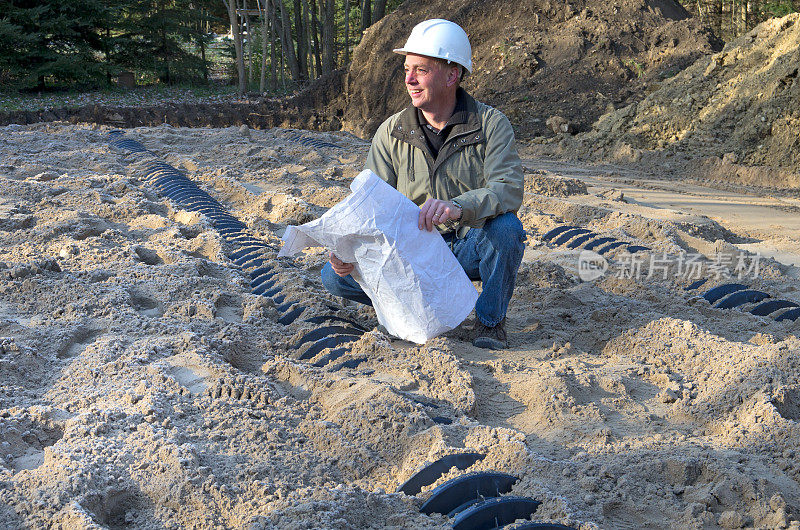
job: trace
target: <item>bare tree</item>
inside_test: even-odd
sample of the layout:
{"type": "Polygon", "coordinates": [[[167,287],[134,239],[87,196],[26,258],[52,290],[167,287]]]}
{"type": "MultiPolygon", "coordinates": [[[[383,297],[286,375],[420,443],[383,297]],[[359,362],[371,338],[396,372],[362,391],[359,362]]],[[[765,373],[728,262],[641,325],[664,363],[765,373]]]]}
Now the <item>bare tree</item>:
{"type": "Polygon", "coordinates": [[[266,87],[267,48],[269,35],[268,34],[269,17],[266,4],[262,4],[262,0],[256,0],[261,22],[261,54],[259,82],[259,92],[264,94],[266,87]]]}
{"type": "Polygon", "coordinates": [[[319,76],[319,72],[314,73],[313,62],[313,43],[312,41],[313,29],[310,24],[309,6],[307,0],[302,0],[301,9],[302,7],[302,21],[304,30],[303,37],[305,48],[304,56],[307,67],[307,77],[310,79],[319,76]]]}
{"type": "Polygon", "coordinates": [[[374,24],[385,16],[386,0],[375,0],[374,8],[372,14],[371,19],[371,23],[374,24]]]}
{"type": "Polygon", "coordinates": [[[336,67],[335,54],[335,0],[320,0],[324,7],[323,32],[323,48],[322,52],[323,58],[323,74],[331,73],[336,67]]]}
{"type": "Polygon", "coordinates": [[[277,4],[280,15],[279,34],[281,42],[281,48],[283,52],[281,56],[282,60],[285,60],[288,65],[291,76],[294,81],[300,81],[300,70],[299,65],[295,51],[291,31],[291,27],[288,14],[282,0],[272,0],[277,4]]]}
{"type": "Polygon", "coordinates": [[[320,36],[321,32],[318,16],[318,10],[316,0],[310,0],[311,15],[312,19],[311,24],[311,34],[313,38],[314,48],[314,54],[317,77],[323,74],[321,58],[320,36]]]}
{"type": "Polygon", "coordinates": [[[345,65],[349,64],[349,50],[350,44],[349,40],[350,26],[350,0],[344,0],[344,17],[345,21],[344,34],[344,61],[345,65]]]}
{"type": "Polygon", "coordinates": [[[307,54],[307,42],[305,25],[303,23],[302,9],[301,0],[293,0],[296,41],[296,55],[298,63],[299,73],[299,79],[304,80],[308,79],[307,54]]]}
{"type": "Polygon", "coordinates": [[[255,72],[254,68],[252,40],[252,29],[250,15],[248,7],[248,0],[242,0],[243,2],[244,23],[245,33],[247,37],[246,46],[246,53],[248,61],[248,74],[247,76],[249,84],[253,84],[255,72]]]}
{"type": "Polygon", "coordinates": [[[242,44],[242,38],[241,29],[238,18],[237,9],[238,9],[237,0],[222,0],[228,12],[232,36],[234,43],[238,81],[237,91],[239,95],[243,95],[246,89],[246,80],[242,44]]]}
{"type": "Polygon", "coordinates": [[[370,26],[372,21],[371,10],[371,0],[360,0],[361,10],[361,33],[365,30],[370,26]]]}

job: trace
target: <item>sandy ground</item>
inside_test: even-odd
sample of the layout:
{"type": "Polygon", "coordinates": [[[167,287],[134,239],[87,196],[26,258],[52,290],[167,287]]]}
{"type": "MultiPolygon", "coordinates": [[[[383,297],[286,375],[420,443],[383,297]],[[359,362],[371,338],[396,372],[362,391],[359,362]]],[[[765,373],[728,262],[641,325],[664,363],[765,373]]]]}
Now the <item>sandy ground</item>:
{"type": "MultiPolygon", "coordinates": [[[[418,513],[427,491],[458,474],[452,470],[415,498],[392,492],[417,469],[443,455],[466,450],[488,454],[470,470],[500,470],[521,477],[512,492],[543,501],[534,519],[566,523],[578,528],[800,528],[800,339],[800,322],[751,315],[747,308],[716,309],[697,294],[727,280],[709,267],[719,255],[752,259],[760,252],[758,271],[742,280],[777,297],[800,302],[797,281],[799,219],[797,199],[765,196],[744,188],[717,190],[698,182],[638,173],[635,167],[567,165],[553,160],[526,159],[526,199],[519,214],[530,237],[509,313],[509,349],[500,351],[476,350],[467,340],[471,322],[420,347],[377,332],[373,311],[350,304],[339,312],[372,330],[352,345],[350,355],[368,359],[356,368],[333,371],[296,360],[291,346],[313,326],[300,320],[284,327],[272,302],[250,293],[246,276],[225,258],[223,241],[205,218],[173,207],[141,181],[142,165],[154,156],[180,168],[262,238],[277,245],[284,226],[313,219],[347,195],[349,181],[362,167],[368,144],[348,134],[301,133],[340,147],[307,148],[288,130],[141,128],[127,131],[156,155],[127,155],[106,145],[107,128],[43,124],[0,128],[0,452],[0,519],[10,528],[447,528],[448,518],[418,513]],[[580,251],[542,240],[547,230],[563,224],[577,225],[648,247],[635,274],[617,274],[633,261],[624,251],[609,253],[606,276],[582,282],[577,274],[580,251]],[[713,276],[698,292],[684,289],[692,281],[676,268],[681,255],[706,255],[704,276],[713,276]]],[[[317,276],[326,254],[317,248],[282,268],[284,290],[314,308],[342,303],[324,292],[317,276]]]]}
{"type": "Polygon", "coordinates": [[[698,224],[714,222],[742,237],[756,239],[749,243],[737,243],[735,247],[751,253],[757,253],[793,267],[784,272],[796,278],[800,261],[800,194],[779,193],[775,190],[757,190],[741,186],[726,185],[727,189],[718,188],[724,183],[716,182],[717,187],[713,188],[691,179],[681,180],[644,173],[636,168],[606,164],[589,165],[563,162],[545,158],[527,158],[525,162],[526,167],[581,181],[585,184],[589,193],[581,198],[583,204],[598,206],[610,189],[620,193],[627,206],[618,205],[617,209],[625,212],[640,213],[650,219],[673,221],[683,215],[700,217],[698,224]]]}

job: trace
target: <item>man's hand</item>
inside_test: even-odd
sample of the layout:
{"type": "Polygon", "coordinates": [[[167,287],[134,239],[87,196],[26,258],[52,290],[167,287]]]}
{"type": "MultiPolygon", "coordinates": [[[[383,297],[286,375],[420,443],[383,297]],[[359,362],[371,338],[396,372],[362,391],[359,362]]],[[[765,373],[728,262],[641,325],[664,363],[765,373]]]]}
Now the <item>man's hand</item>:
{"type": "Polygon", "coordinates": [[[350,274],[354,269],[354,265],[351,263],[346,263],[341,260],[332,253],[334,252],[330,252],[329,258],[332,268],[337,275],[344,277],[350,274]]]}
{"type": "Polygon", "coordinates": [[[432,232],[434,226],[446,223],[451,220],[456,221],[460,219],[462,214],[461,208],[452,203],[453,202],[430,198],[421,207],[418,224],[420,230],[425,229],[432,232]]]}

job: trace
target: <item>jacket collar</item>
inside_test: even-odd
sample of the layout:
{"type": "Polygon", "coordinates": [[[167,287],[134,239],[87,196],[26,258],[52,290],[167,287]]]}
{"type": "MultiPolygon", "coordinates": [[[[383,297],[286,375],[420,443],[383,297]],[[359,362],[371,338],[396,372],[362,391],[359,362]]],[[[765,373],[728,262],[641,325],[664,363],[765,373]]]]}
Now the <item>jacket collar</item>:
{"type": "MultiPolygon", "coordinates": [[[[456,101],[453,113],[446,123],[442,130],[452,127],[458,124],[462,124],[467,123],[469,115],[467,107],[467,97],[469,97],[463,89],[459,88],[456,94],[456,101]]],[[[427,122],[422,112],[418,107],[416,110],[417,120],[420,125],[424,127],[427,122]]]]}
{"type": "MultiPolygon", "coordinates": [[[[457,102],[455,112],[447,122],[454,125],[449,135],[445,146],[458,137],[479,131],[481,127],[476,101],[464,89],[459,87],[457,94],[457,102]]],[[[408,143],[423,150],[427,158],[432,158],[419,121],[416,108],[410,104],[401,113],[392,131],[391,136],[408,143]]],[[[483,140],[483,134],[471,137],[469,142],[459,142],[459,144],[470,145],[483,140]]],[[[430,165],[434,165],[431,159],[430,165]]]]}

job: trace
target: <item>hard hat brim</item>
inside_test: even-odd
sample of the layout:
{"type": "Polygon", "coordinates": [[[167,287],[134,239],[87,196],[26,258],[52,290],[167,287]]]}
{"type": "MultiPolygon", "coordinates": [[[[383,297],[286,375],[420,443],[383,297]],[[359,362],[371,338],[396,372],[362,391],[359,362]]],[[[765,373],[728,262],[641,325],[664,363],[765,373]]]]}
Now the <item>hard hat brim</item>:
{"type": "Polygon", "coordinates": [[[398,54],[405,55],[409,54],[409,53],[426,57],[443,60],[449,63],[457,64],[465,69],[469,73],[471,73],[471,69],[462,64],[443,57],[438,57],[431,55],[423,53],[418,52],[413,50],[409,50],[405,48],[397,48],[392,50],[393,52],[398,54]]]}

